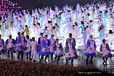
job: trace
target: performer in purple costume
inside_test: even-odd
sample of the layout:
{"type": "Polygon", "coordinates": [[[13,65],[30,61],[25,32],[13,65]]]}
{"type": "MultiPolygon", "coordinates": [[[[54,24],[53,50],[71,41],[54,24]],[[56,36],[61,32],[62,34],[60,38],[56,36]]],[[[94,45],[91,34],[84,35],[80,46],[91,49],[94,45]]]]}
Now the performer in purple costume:
{"type": "Polygon", "coordinates": [[[1,37],[1,33],[0,35],[0,56],[4,51],[4,41],[1,37]]]}
{"type": "Polygon", "coordinates": [[[87,56],[86,60],[87,64],[88,62],[89,57],[91,57],[91,61],[89,62],[93,63],[93,61],[92,61],[94,56],[96,56],[96,52],[95,54],[96,48],[96,44],[94,40],[93,39],[93,35],[90,35],[89,40],[87,42],[86,48],[87,47],[86,49],[85,56],[87,56]]]}
{"type": "Polygon", "coordinates": [[[76,53],[76,47],[75,49],[76,43],[75,38],[72,38],[72,34],[70,32],[69,37],[68,39],[67,37],[65,50],[66,52],[66,56],[65,54],[66,58],[66,65],[68,62],[68,60],[71,60],[71,64],[73,65],[73,60],[77,58],[78,57],[76,53]]]}
{"type": "Polygon", "coordinates": [[[112,56],[112,54],[110,52],[110,48],[108,44],[107,45],[105,38],[104,40],[103,38],[102,43],[100,47],[101,55],[102,53],[103,64],[106,64],[107,66],[107,62],[108,58],[111,58],[112,56]]]}
{"type": "Polygon", "coordinates": [[[13,53],[15,53],[15,48],[14,50],[15,46],[15,41],[12,37],[12,35],[10,35],[8,39],[7,39],[5,43],[7,48],[8,58],[10,57],[10,51],[11,53],[11,57],[13,61],[13,53]]]}
{"type": "Polygon", "coordinates": [[[54,47],[53,47],[55,58],[54,62],[57,62],[58,63],[60,59],[60,57],[64,56],[63,55],[63,51],[62,53],[63,49],[62,45],[63,44],[59,43],[59,39],[56,39],[56,42],[54,43],[54,47]]]}
{"type": "Polygon", "coordinates": [[[53,49],[55,41],[54,36],[55,35],[51,35],[51,38],[49,39],[49,43],[51,56],[51,62],[53,62],[53,58],[54,50],[53,49]]]}

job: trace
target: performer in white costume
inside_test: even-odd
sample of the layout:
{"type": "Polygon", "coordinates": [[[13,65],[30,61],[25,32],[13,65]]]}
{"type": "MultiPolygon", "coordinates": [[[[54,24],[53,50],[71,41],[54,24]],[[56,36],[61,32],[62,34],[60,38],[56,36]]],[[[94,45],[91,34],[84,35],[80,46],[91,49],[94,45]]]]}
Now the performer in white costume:
{"type": "Polygon", "coordinates": [[[36,54],[38,50],[38,45],[37,40],[36,42],[34,37],[32,37],[32,41],[30,43],[31,57],[34,63],[35,61],[36,63],[36,54]]]}

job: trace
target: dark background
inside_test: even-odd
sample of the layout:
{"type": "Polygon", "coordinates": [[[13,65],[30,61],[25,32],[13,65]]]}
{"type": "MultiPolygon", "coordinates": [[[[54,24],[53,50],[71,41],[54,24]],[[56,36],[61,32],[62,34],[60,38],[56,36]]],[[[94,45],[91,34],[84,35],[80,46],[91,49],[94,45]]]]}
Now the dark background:
{"type": "MultiPolygon", "coordinates": [[[[77,3],[80,3],[81,5],[84,5],[88,3],[92,3],[92,2],[100,2],[100,1],[105,1],[105,2],[108,2],[112,0],[11,0],[12,2],[17,2],[21,6],[28,9],[34,9],[34,8],[44,8],[44,7],[52,7],[52,8],[55,8],[55,5],[58,6],[59,8],[62,8],[63,6],[68,5],[75,7],[77,3]]],[[[1,0],[0,0],[1,1],[1,0]]],[[[1,2],[0,3],[1,3],[1,2]]]]}
{"type": "Polygon", "coordinates": [[[0,1],[0,6],[1,4],[1,0],[0,1]]]}

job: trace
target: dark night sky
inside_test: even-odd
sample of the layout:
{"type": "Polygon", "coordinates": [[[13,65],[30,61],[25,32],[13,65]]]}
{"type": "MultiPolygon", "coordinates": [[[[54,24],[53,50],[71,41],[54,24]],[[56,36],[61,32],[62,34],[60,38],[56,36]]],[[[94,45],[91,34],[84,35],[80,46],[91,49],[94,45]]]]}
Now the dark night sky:
{"type": "Polygon", "coordinates": [[[67,4],[67,5],[74,6],[75,7],[77,3],[79,3],[83,5],[87,3],[89,3],[93,1],[107,1],[107,2],[111,0],[11,0],[11,1],[19,3],[19,5],[23,6],[25,8],[31,9],[35,8],[39,8],[48,7],[46,6],[54,8],[56,4],[58,7],[62,7],[67,4]]]}

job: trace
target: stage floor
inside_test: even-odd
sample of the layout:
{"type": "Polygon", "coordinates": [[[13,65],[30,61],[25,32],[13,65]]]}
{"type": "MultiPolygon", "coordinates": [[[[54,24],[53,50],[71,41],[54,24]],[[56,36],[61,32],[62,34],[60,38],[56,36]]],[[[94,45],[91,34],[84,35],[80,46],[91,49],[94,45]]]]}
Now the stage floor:
{"type": "MultiPolygon", "coordinates": [[[[114,63],[113,65],[114,61],[114,57],[113,57],[110,59],[108,59],[107,65],[103,65],[102,62],[103,62],[101,57],[98,53],[96,58],[95,56],[93,59],[93,63],[92,64],[90,63],[86,64],[86,56],[83,56],[83,53],[78,51],[77,50],[78,57],[79,55],[78,59],[75,59],[74,61],[74,65],[72,66],[86,66],[90,67],[97,68],[100,70],[107,71],[109,73],[114,74],[114,63]]],[[[60,59],[59,64],[59,65],[63,65],[64,67],[65,63],[65,57],[64,56],[60,59]]],[[[1,55],[1,59],[10,59],[11,61],[11,58],[8,58],[6,53],[5,53],[1,55]]],[[[17,57],[17,53],[14,53],[14,60],[17,61],[18,60],[17,57]]],[[[38,54],[37,53],[36,60],[38,63],[39,61],[38,54]]],[[[26,56],[24,56],[24,61],[28,61],[26,59],[26,56]]],[[[48,58],[47,60],[47,63],[52,65],[52,64],[48,62],[48,58]]],[[[69,64],[70,66],[70,61],[69,64]]],[[[54,62],[53,64],[55,64],[54,62]]]]}

